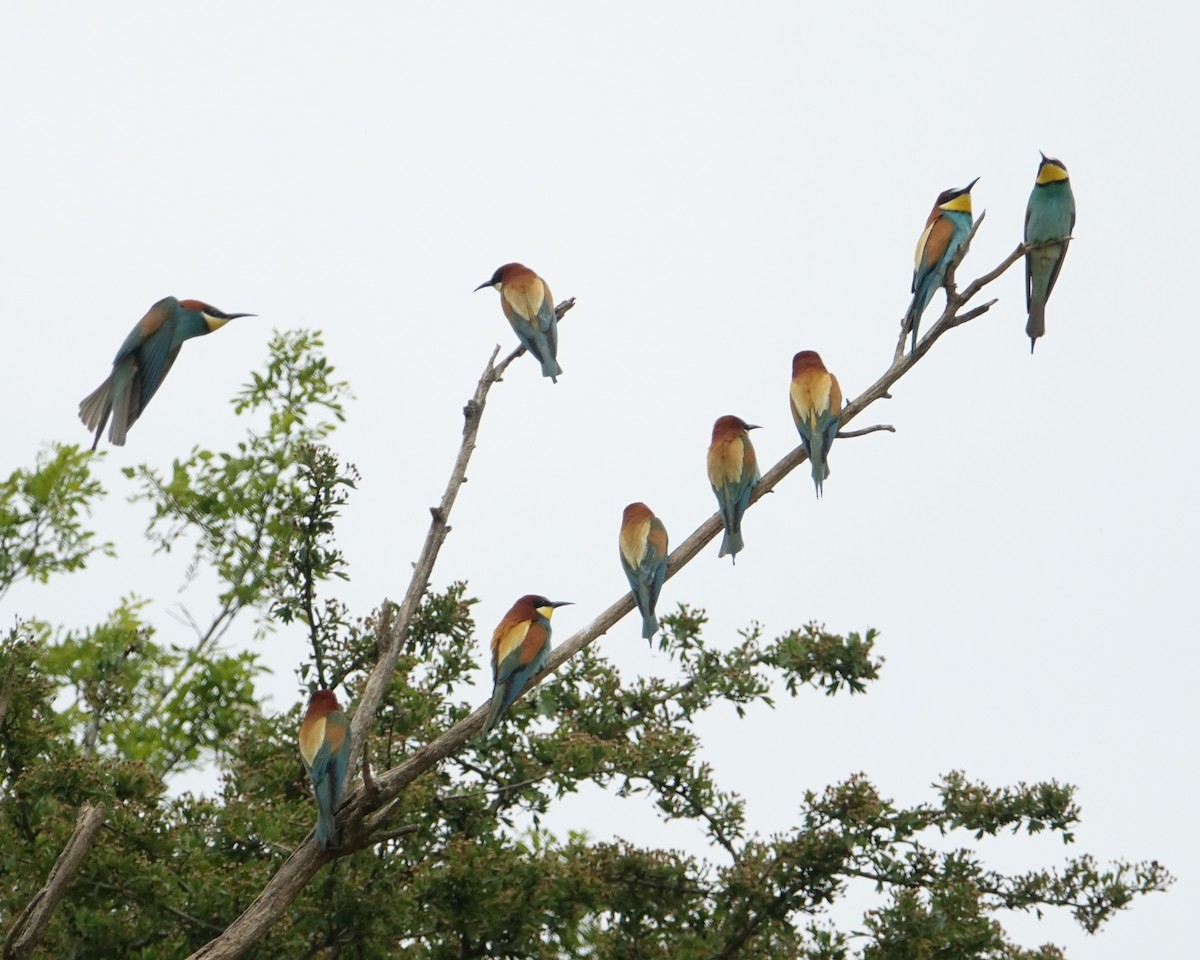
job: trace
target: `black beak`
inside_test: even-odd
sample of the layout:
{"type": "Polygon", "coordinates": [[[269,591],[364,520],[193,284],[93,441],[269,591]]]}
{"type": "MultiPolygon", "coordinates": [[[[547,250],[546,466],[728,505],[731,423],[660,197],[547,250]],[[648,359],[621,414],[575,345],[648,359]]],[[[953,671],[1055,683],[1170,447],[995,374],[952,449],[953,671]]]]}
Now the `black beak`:
{"type": "Polygon", "coordinates": [[[490,278],[489,280],[482,283],[471,292],[477,292],[477,291],[488,287],[493,286],[493,282],[490,278]]]}
{"type": "Polygon", "coordinates": [[[980,178],[977,177],[969,183],[959,194],[964,194],[969,193],[980,178]]]}
{"type": "Polygon", "coordinates": [[[573,602],[567,601],[557,601],[549,603],[549,607],[556,608],[568,605],[573,605],[573,602]]]}
{"type": "Polygon", "coordinates": [[[257,315],[250,313],[232,313],[230,314],[225,314],[223,318],[230,320],[239,318],[250,317],[256,317],[257,315]]]}
{"type": "Polygon", "coordinates": [[[761,428],[761,426],[752,424],[746,424],[745,429],[748,431],[761,428]]]}

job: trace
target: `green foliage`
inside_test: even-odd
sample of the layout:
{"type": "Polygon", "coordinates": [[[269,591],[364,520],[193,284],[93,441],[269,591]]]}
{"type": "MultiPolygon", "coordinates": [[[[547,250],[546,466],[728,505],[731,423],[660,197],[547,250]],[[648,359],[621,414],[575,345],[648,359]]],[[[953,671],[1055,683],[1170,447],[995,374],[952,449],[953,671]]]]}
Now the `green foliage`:
{"type": "MultiPolygon", "coordinates": [[[[713,709],[730,718],[773,707],[780,696],[862,695],[881,673],[875,630],[842,635],[811,623],[768,639],[757,623],[733,638],[707,636],[704,610],[680,605],[658,637],[660,676],[625,676],[595,643],[511,709],[497,731],[474,738],[399,794],[366,849],[337,858],[305,888],[250,956],[327,958],[600,957],[673,960],[800,957],[815,960],[976,957],[1050,960],[1062,954],[1049,945],[1030,952],[1007,940],[1003,913],[1063,907],[1091,932],[1139,894],[1165,889],[1172,879],[1158,863],[1097,864],[1085,854],[1051,868],[1010,876],[988,869],[972,845],[987,836],[1050,832],[1072,844],[1079,815],[1072,787],[1055,782],[992,788],[952,771],[933,785],[929,803],[898,807],[861,774],[798,802],[795,829],[764,838],[750,829],[745,799],[718,783],[693,722],[713,709]],[[561,797],[584,790],[604,797],[615,821],[633,804],[649,802],[663,820],[689,824],[705,855],[547,832],[543,818],[561,797]],[[822,911],[851,891],[869,899],[861,925],[847,931],[824,919],[822,911]]],[[[359,687],[397,610],[390,605],[357,619],[325,588],[348,575],[335,526],[358,475],[326,445],[347,396],[310,333],[277,334],[269,367],[239,394],[237,408],[260,424],[230,453],[195,450],[164,476],[146,465],[127,472],[150,511],[148,535],[164,551],[188,543],[194,572],[211,571],[218,583],[214,612],[166,642],[145,618],[146,602],[126,597],[102,623],[83,629],[19,621],[0,646],[0,917],[15,918],[43,885],[85,800],[107,804],[106,826],[46,932],[41,957],[184,958],[226,927],[258,893],[312,828],[315,810],[294,744],[301,706],[270,717],[256,703],[257,657],[222,652],[220,639],[241,610],[256,610],[260,626],[304,627],[310,650],[297,667],[305,685],[359,687]],[[209,796],[170,795],[169,776],[203,761],[220,770],[220,790],[209,796]]],[[[471,684],[483,655],[466,583],[424,595],[365,745],[375,774],[401,763],[471,712],[481,695],[471,684]]],[[[78,519],[102,491],[87,475],[87,455],[60,447],[1,488],[0,543],[21,544],[1,568],[0,593],[19,576],[42,578],[77,569],[97,547],[78,519]]]]}
{"type": "Polygon", "coordinates": [[[73,445],[54,444],[39,454],[33,470],[18,469],[0,483],[0,601],[14,583],[25,578],[45,583],[52,575],[82,569],[94,551],[111,555],[111,544],[96,542],[94,534],[83,527],[83,519],[104,492],[99,482],[90,477],[89,463],[93,455],[73,445]]]}
{"type": "MultiPolygon", "coordinates": [[[[271,360],[264,375],[256,374],[234,402],[238,414],[266,414],[266,429],[249,433],[232,454],[195,449],[187,460],[175,461],[168,477],[147,466],[126,469],[125,474],[140,481],[141,497],[154,507],[147,534],[163,551],[170,551],[186,533],[194,537],[192,570],[203,566],[215,572],[224,587],[217,598],[227,618],[246,606],[267,605],[290,612],[294,607],[289,576],[295,573],[294,545],[300,532],[308,530],[311,545],[312,525],[331,521],[341,501],[339,487],[354,487],[354,476],[340,474],[320,446],[336,425],[319,413],[343,421],[347,385],[331,379],[333,368],[318,352],[323,344],[317,335],[301,331],[275,334],[271,342],[271,360]],[[321,485],[332,470],[339,484],[323,493],[321,485]],[[315,516],[311,505],[315,497],[319,505],[315,516]]],[[[341,565],[340,553],[315,551],[303,559],[318,580],[333,574],[341,565]]]]}

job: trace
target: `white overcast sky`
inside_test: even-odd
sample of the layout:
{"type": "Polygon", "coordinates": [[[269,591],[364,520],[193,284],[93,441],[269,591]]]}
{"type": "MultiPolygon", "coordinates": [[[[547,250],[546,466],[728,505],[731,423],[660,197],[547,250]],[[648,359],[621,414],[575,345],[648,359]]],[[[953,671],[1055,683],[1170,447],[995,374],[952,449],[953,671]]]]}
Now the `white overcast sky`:
{"type": "MultiPolygon", "coordinates": [[[[470,292],[504,261],[523,260],[579,305],[562,326],[557,387],[523,359],[495,392],[435,582],[470,579],[482,641],[515,597],[530,590],[577,602],[554,620],[560,640],[625,590],[615,543],[622,506],[642,498],[660,514],[676,544],[715,508],[702,465],[712,420],[729,412],[765,426],[753,438],[766,466],[797,443],[785,401],[792,353],[816,348],[853,397],[887,367],[909,291],[913,247],[936,194],[979,177],[974,206],[989,213],[960,276],[990,270],[1018,241],[1040,148],[1069,165],[1079,210],[1075,241],[1047,311],[1047,335],[1029,356],[1020,266],[993,285],[994,311],[949,336],[856,426],[889,421],[899,432],[838,442],[820,503],[804,466],[746,516],[746,548],[735,569],[711,547],[664,588],[662,609],[682,600],[708,608],[715,643],[757,618],[770,636],[813,618],[840,632],[878,627],[885,671],[866,697],[828,699],[814,692],[738,721],[725,709],[699,723],[721,784],[748,797],[751,823],[764,834],[794,824],[800,795],[863,770],[897,802],[931,801],[930,781],[955,767],[995,785],[1055,777],[1077,784],[1085,818],[1074,849],[1040,838],[985,843],[988,863],[1016,870],[1057,863],[1069,852],[1165,861],[1181,880],[1088,938],[1063,917],[1010,924],[1024,944],[1054,941],[1092,958],[1179,955],[1192,938],[1200,859],[1193,809],[1197,787],[1195,422],[1196,12],[1183,4],[389,4],[207,3],[6,4],[0,12],[0,82],[3,86],[0,219],[5,335],[3,472],[29,463],[47,441],[88,442],[76,404],[104,378],[116,348],[150,303],[169,293],[261,315],[189,344],[128,442],[96,467],[112,493],[95,522],[122,555],[51,587],[14,592],[6,610],[81,626],[100,620],[129,591],[150,598],[162,641],[188,639],[167,611],[180,601],[202,617],[205,591],[179,593],[184,557],[153,563],[119,468],[144,461],[164,468],[197,443],[221,450],[244,433],[227,400],[263,359],[271,328],[319,327],[357,398],[334,446],[364,474],[339,534],[354,578],[341,592],[359,614],[402,591],[460,435],[461,410],[493,345],[515,343],[492,291],[470,292]]],[[[697,831],[585,793],[565,803],[549,825],[697,849],[697,831]]],[[[275,633],[257,647],[276,673],[263,682],[272,711],[292,706],[305,639],[299,629],[275,633]]],[[[665,669],[629,617],[600,642],[628,675],[665,669]]]]}

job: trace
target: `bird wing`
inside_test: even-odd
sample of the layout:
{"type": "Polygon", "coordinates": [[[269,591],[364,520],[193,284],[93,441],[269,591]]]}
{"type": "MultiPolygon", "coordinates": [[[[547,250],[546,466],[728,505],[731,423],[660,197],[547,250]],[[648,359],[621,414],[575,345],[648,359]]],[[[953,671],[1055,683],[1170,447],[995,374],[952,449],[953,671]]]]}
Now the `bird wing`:
{"type": "Polygon", "coordinates": [[[744,449],[740,438],[736,438],[718,441],[710,447],[708,458],[708,471],[710,482],[713,486],[718,488],[728,484],[737,482],[744,470],[744,449]]]}
{"type": "MultiPolygon", "coordinates": [[[[1032,307],[1032,279],[1031,254],[1027,253],[1025,257],[1025,276],[1026,298],[1026,307],[1027,313],[1032,307]]],[[[1028,225],[1028,210],[1027,212],[1026,221],[1028,225]]]]}
{"type": "Polygon", "coordinates": [[[331,712],[326,718],[325,735],[325,744],[329,751],[335,804],[344,783],[350,751],[350,727],[349,720],[343,712],[339,710],[331,712]]]}
{"type": "Polygon", "coordinates": [[[557,332],[556,328],[557,318],[553,298],[548,286],[539,279],[541,287],[541,301],[537,311],[537,316],[541,330],[545,332],[553,347],[557,348],[557,332]]]}
{"type": "Polygon", "coordinates": [[[654,517],[650,521],[650,530],[647,538],[650,549],[646,551],[642,564],[650,569],[651,588],[650,594],[652,602],[657,599],[658,594],[665,579],[668,555],[668,539],[665,527],[658,518],[654,517]]]}
{"type": "Polygon", "coordinates": [[[114,360],[114,365],[132,354],[162,328],[174,314],[174,298],[168,297],[156,302],[131,331],[121,346],[114,360]]]}
{"type": "MultiPolygon", "coordinates": [[[[507,652],[501,657],[497,668],[495,682],[498,687],[510,684],[513,698],[546,660],[548,635],[544,626],[539,621],[523,621],[520,641],[512,643],[507,652]]],[[[508,704],[513,701],[509,697],[508,704]]]]}
{"type": "Polygon", "coordinates": [[[639,566],[646,554],[647,539],[649,535],[652,521],[648,517],[638,522],[632,523],[622,529],[620,537],[620,550],[623,561],[628,568],[635,568],[639,566]]]}
{"type": "Polygon", "coordinates": [[[519,657],[515,657],[524,642],[532,624],[530,620],[506,620],[497,627],[492,639],[492,664],[494,677],[497,682],[501,681],[519,664],[519,657]]]}
{"type": "Polygon", "coordinates": [[[840,425],[840,417],[843,405],[843,398],[838,380],[833,374],[829,374],[830,381],[829,400],[829,409],[822,427],[825,441],[825,449],[827,453],[836,436],[840,425]]]}
{"type": "Polygon", "coordinates": [[[914,273],[911,293],[916,293],[920,274],[934,268],[945,255],[954,234],[954,226],[950,219],[940,214],[931,217],[919,240],[914,260],[914,273]]]}
{"type": "Polygon", "coordinates": [[[164,334],[169,332],[165,328],[150,341],[145,350],[139,352],[140,403],[133,419],[143,410],[161,385],[180,352],[180,345],[168,349],[170,341],[164,334]]]}
{"type": "Polygon", "coordinates": [[[302,759],[314,780],[319,779],[314,771],[320,761],[322,773],[328,759],[325,734],[326,728],[326,717],[318,717],[304,720],[301,725],[299,736],[299,747],[302,759]],[[324,749],[327,756],[322,758],[321,754],[324,749]]]}

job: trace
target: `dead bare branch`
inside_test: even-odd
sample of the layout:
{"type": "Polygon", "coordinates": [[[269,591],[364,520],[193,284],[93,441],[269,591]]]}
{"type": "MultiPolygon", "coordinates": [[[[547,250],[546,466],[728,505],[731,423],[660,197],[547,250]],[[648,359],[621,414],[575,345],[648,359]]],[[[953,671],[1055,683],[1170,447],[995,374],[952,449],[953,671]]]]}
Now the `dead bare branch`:
{"type": "MultiPolygon", "coordinates": [[[[188,960],[232,960],[245,954],[277,920],[325,862],[368,846],[389,835],[389,823],[403,807],[396,797],[418,777],[458,751],[482,729],[488,707],[486,703],[432,741],[408,754],[400,764],[374,776],[371,790],[362,785],[349,793],[340,810],[342,844],[335,850],[321,851],[310,834],[284,863],[246,910],[222,934],[193,954],[188,960]]],[[[518,348],[496,365],[497,347],[480,378],[474,394],[465,407],[463,439],[442,500],[431,512],[433,519],[404,598],[398,608],[385,601],[389,630],[377,640],[380,656],[367,681],[353,721],[354,750],[348,767],[353,770],[407,636],[408,627],[428,586],[436,556],[450,529],[447,521],[470,460],[488,391],[524,348],[518,348]]],[[[981,215],[948,273],[947,306],[910,354],[899,348],[889,367],[870,386],[842,409],[841,425],[848,425],[875,401],[890,397],[889,388],[915,365],[946,331],[988,311],[994,300],[959,315],[957,311],[981,289],[1001,275],[1026,252],[1023,245],[989,273],[972,282],[961,294],[953,287],[953,271],[986,214],[981,215]]],[[[626,593],[551,652],[548,668],[525,687],[524,696],[578,652],[604,634],[634,609],[633,595],[626,593]]],[[[669,555],[667,577],[671,577],[695,557],[721,530],[720,515],[714,512],[669,555]]],[[[808,457],[799,445],[766,472],[752,494],[751,505],[767,494],[808,457]]],[[[841,438],[894,429],[881,424],[855,431],[838,432],[841,438]]],[[[573,298],[558,305],[559,318],[575,304],[573,298]]]]}

